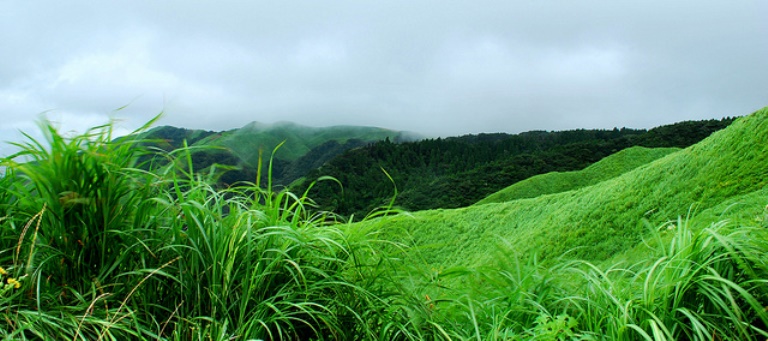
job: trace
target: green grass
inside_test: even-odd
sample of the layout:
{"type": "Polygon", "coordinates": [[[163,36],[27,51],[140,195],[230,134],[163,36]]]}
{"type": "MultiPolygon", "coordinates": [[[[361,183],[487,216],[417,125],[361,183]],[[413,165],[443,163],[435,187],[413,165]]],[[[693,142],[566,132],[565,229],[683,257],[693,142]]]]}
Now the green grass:
{"type": "Polygon", "coordinates": [[[374,213],[361,223],[343,223],[331,212],[317,212],[307,194],[272,190],[271,159],[265,167],[267,183],[240,183],[224,189],[214,187],[215,167],[202,174],[192,168],[191,154],[205,146],[190,146],[158,155],[169,161],[149,170],[137,162],[147,159],[140,140],[112,140],[111,125],[99,126],[79,136],[65,137],[45,121],[41,126],[46,138],[16,144],[22,152],[1,160],[7,172],[0,180],[0,336],[4,340],[592,340],[766,340],[768,295],[768,219],[766,178],[768,171],[768,109],[762,109],[700,143],[604,181],[570,191],[455,210],[439,210],[397,215],[385,209],[374,213]]]}
{"type": "Polygon", "coordinates": [[[258,161],[258,149],[270,150],[280,143],[285,143],[276,157],[283,160],[292,161],[297,159],[304,155],[313,148],[332,140],[342,143],[350,139],[360,139],[366,141],[374,141],[383,140],[388,137],[395,140],[402,133],[381,128],[367,127],[338,126],[321,128],[307,127],[289,123],[281,123],[270,125],[264,125],[253,123],[239,129],[226,132],[202,140],[197,144],[222,146],[227,148],[244,161],[254,166],[258,161]]]}
{"type": "Polygon", "coordinates": [[[477,205],[505,202],[519,199],[532,198],[547,194],[559,193],[590,186],[615,177],[679,150],[678,148],[658,148],[630,147],[605,158],[582,170],[570,172],[553,172],[535,176],[516,183],[479,201],[477,205]]]}
{"type": "Polygon", "coordinates": [[[238,339],[347,339],[366,338],[373,333],[368,325],[380,319],[369,306],[380,302],[370,291],[358,284],[364,264],[354,261],[359,251],[371,255],[370,240],[343,233],[332,214],[307,211],[310,201],[305,196],[273,191],[270,184],[244,183],[220,191],[212,186],[214,174],[202,175],[193,171],[189,147],[164,155],[170,160],[164,168],[144,172],[136,163],[144,152],[139,141],[127,140],[112,142],[111,124],[95,128],[80,136],[65,139],[52,125],[42,123],[45,140],[20,143],[21,153],[2,160],[8,171],[3,178],[0,235],[0,264],[10,277],[22,285],[3,289],[0,301],[2,338],[11,339],[70,339],[74,340],[121,339],[221,340],[238,339]]]}
{"type": "MultiPolygon", "coordinates": [[[[687,214],[692,207],[699,216],[710,209],[730,200],[757,192],[756,201],[743,203],[742,217],[759,215],[765,202],[768,166],[768,110],[764,109],[737,121],[730,127],[714,134],[700,143],[598,184],[570,191],[508,202],[480,205],[454,210],[437,210],[417,212],[411,217],[394,217],[376,223],[396,239],[419,246],[426,263],[439,267],[470,266],[487,262],[491,257],[486,251],[503,242],[522,254],[536,254],[542,259],[552,259],[568,253],[571,257],[600,262],[615,256],[637,245],[648,230],[644,220],[654,226],[687,214]]],[[[727,212],[721,219],[729,217],[727,212]]]]}
{"type": "MultiPolygon", "coordinates": [[[[559,286],[552,283],[560,281],[583,284],[584,274],[558,275],[576,272],[569,264],[591,268],[602,285],[620,285],[627,296],[640,295],[630,273],[647,273],[658,253],[645,244],[657,247],[671,237],[654,238],[656,227],[665,228],[682,216],[698,232],[714,222],[729,222],[730,226],[764,226],[768,165],[768,108],[736,121],[732,126],[689,148],[676,152],[616,177],[591,186],[565,192],[453,210],[431,210],[368,222],[390,239],[414,246],[404,257],[403,266],[411,270],[398,272],[410,290],[443,302],[444,310],[466,312],[467,308],[457,307],[456,297],[484,297],[484,292],[493,292],[492,297],[480,300],[495,301],[511,293],[515,301],[505,308],[490,307],[476,308],[487,314],[486,324],[497,327],[508,313],[513,321],[524,321],[510,329],[510,333],[536,339],[533,329],[555,321],[562,310],[580,321],[577,330],[594,333],[605,327],[599,314],[577,316],[570,308],[558,304],[570,297],[576,300],[590,300],[593,294],[581,287],[559,286]],[[486,286],[500,279],[469,280],[466,272],[496,273],[504,284],[495,291],[486,286]],[[623,274],[621,278],[602,283],[601,272],[623,274]],[[517,265],[502,275],[495,272],[505,267],[505,262],[517,265]],[[465,293],[461,288],[469,288],[480,292],[465,293]],[[529,291],[520,282],[532,283],[529,291]]],[[[658,314],[672,314],[666,310],[676,308],[650,304],[655,310],[634,327],[624,326],[620,333],[626,333],[626,328],[641,330],[656,339],[678,339],[686,320],[678,316],[674,323],[658,314]],[[657,330],[661,324],[678,324],[671,330],[657,330]]],[[[766,280],[765,274],[759,274],[730,287],[739,292],[742,282],[747,288],[766,280]]],[[[701,328],[721,336],[729,327],[706,325],[701,328]]],[[[745,238],[740,242],[764,244],[765,234],[755,232],[756,239],[745,238]]],[[[481,335],[507,335],[501,328],[489,328],[481,335]]],[[[759,311],[746,307],[751,319],[758,319],[759,311]]],[[[641,333],[622,337],[617,330],[616,339],[636,339],[641,333]]],[[[764,264],[758,253],[751,253],[755,264],[764,264]]],[[[465,330],[476,315],[460,324],[465,330]]],[[[726,322],[744,318],[718,316],[726,322]]],[[[739,329],[741,334],[730,339],[744,339],[744,329],[739,329]]],[[[445,321],[462,320],[449,314],[445,321]]],[[[602,310],[611,301],[606,300],[599,304],[602,310]]],[[[768,306],[764,297],[759,303],[768,306]]],[[[675,276],[666,279],[674,283],[675,276]]],[[[746,301],[756,302],[747,296],[746,301]]]]}

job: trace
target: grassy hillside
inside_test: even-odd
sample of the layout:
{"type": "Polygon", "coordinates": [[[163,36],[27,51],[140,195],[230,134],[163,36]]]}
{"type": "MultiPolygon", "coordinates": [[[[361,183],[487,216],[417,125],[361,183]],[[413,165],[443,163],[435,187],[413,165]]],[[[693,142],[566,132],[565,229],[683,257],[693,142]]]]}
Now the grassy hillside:
{"type": "Polygon", "coordinates": [[[170,126],[160,126],[138,134],[137,138],[142,139],[149,139],[153,140],[155,146],[166,151],[170,151],[182,147],[186,139],[187,145],[192,145],[216,133],[212,131],[197,130],[181,128],[170,126]]]}
{"type": "Polygon", "coordinates": [[[239,181],[254,181],[257,174],[256,169],[260,152],[264,159],[269,159],[275,147],[282,145],[274,157],[272,183],[279,185],[287,185],[345,151],[381,140],[408,141],[417,138],[416,134],[389,130],[381,128],[352,126],[308,127],[286,122],[271,124],[264,124],[253,122],[241,128],[222,132],[183,129],[169,126],[158,127],[137,135],[137,139],[152,139],[151,145],[166,151],[182,148],[184,141],[195,149],[192,158],[193,169],[205,172],[214,164],[227,166],[227,171],[221,173],[218,180],[224,184],[230,185],[239,181]]]}
{"type": "Polygon", "coordinates": [[[437,210],[417,212],[411,216],[399,216],[380,220],[378,226],[394,238],[420,246],[423,262],[434,267],[471,266],[486,263],[493,257],[490,251],[500,244],[520,255],[538,255],[540,259],[553,259],[568,253],[568,257],[601,261],[635,247],[649,230],[644,220],[655,226],[688,214],[691,208],[702,214],[740,214],[746,217],[760,216],[763,205],[745,205],[747,212],[740,211],[735,207],[726,212],[713,213],[707,210],[717,207],[725,211],[724,203],[736,203],[747,197],[764,204],[768,170],[768,109],[763,109],[747,117],[739,119],[730,126],[695,145],[596,185],[571,191],[502,203],[495,203],[454,210],[437,210]],[[403,239],[402,235],[408,235],[412,240],[403,239]]]}
{"type": "Polygon", "coordinates": [[[111,139],[111,125],[97,127],[80,136],[65,137],[49,124],[42,124],[44,140],[18,143],[21,153],[0,160],[6,172],[0,179],[0,338],[7,340],[562,340],[765,340],[768,335],[768,262],[768,218],[766,180],[767,108],[700,143],[596,185],[561,193],[461,209],[430,211],[354,224],[340,224],[332,213],[308,211],[310,199],[256,184],[239,183],[227,188],[214,187],[207,175],[189,172],[191,149],[161,154],[169,162],[142,169],[146,145],[133,139],[111,139]],[[668,223],[665,219],[687,213],[689,203],[697,203],[696,217],[668,223]],[[640,219],[648,219],[656,229],[645,229],[640,219]],[[607,262],[591,263],[566,258],[583,258],[607,262]]]}
{"type": "Polygon", "coordinates": [[[582,170],[569,172],[552,172],[535,176],[512,185],[481,200],[476,204],[481,204],[505,202],[520,199],[537,197],[541,195],[558,193],[589,186],[620,175],[635,168],[660,158],[680,149],[677,148],[658,148],[630,147],[607,157],[593,164],[582,170]]]}
{"type": "Polygon", "coordinates": [[[259,149],[263,149],[267,156],[276,146],[285,141],[275,158],[288,161],[293,161],[308,153],[312,149],[330,141],[342,143],[352,139],[372,142],[386,139],[399,140],[404,137],[404,133],[381,128],[349,126],[317,127],[309,127],[285,122],[268,125],[255,122],[238,129],[226,132],[201,141],[201,143],[226,147],[250,165],[254,166],[258,163],[259,149]]]}
{"type": "MultiPolygon", "coordinates": [[[[317,186],[311,193],[312,198],[324,209],[346,216],[362,216],[374,209],[389,202],[394,190],[392,183],[396,185],[398,192],[396,205],[410,211],[469,206],[506,187],[533,176],[555,171],[564,172],[580,170],[610,155],[632,146],[684,148],[699,142],[716,131],[728,126],[734,120],[726,118],[719,120],[688,121],[646,130],[629,129],[625,128],[608,130],[535,131],[512,135],[506,134],[481,134],[404,143],[379,142],[360,148],[352,149],[338,156],[307,174],[305,179],[314,180],[321,176],[332,176],[342,184],[343,192],[336,183],[317,186]]],[[[307,186],[298,186],[295,190],[302,193],[307,186]]]]}

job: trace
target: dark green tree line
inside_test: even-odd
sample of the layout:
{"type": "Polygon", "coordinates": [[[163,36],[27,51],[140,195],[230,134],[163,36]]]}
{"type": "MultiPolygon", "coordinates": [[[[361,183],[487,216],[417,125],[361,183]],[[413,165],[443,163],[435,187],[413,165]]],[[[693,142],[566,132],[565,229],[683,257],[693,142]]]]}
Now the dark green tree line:
{"type": "MultiPolygon", "coordinates": [[[[735,119],[725,118],[719,120],[688,121],[649,129],[576,130],[555,132],[535,131],[518,134],[484,134],[422,140],[417,142],[393,143],[387,140],[347,151],[308,173],[305,178],[310,181],[321,176],[331,176],[339,180],[342,186],[329,182],[319,184],[311,194],[320,207],[345,215],[361,216],[389,202],[394,193],[395,188],[382,169],[390,175],[399,193],[395,204],[407,210],[462,207],[470,205],[490,194],[514,183],[535,175],[555,171],[571,171],[581,169],[609,155],[632,146],[659,147],[686,147],[698,142],[712,133],[729,125],[735,119]]],[[[307,183],[298,186],[295,191],[300,192],[306,189],[307,183]]]]}

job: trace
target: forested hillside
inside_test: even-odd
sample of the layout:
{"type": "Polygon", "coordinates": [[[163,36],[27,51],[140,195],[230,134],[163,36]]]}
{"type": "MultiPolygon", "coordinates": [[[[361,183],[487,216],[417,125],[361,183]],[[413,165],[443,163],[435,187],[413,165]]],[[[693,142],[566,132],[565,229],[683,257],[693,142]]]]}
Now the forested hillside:
{"type": "MultiPolygon", "coordinates": [[[[347,150],[364,146],[373,142],[386,139],[397,142],[411,141],[418,138],[417,134],[372,127],[344,126],[322,127],[309,127],[287,122],[268,124],[253,122],[241,128],[220,132],[187,129],[168,126],[156,127],[137,137],[148,140],[147,144],[167,152],[183,147],[184,141],[193,148],[192,159],[193,169],[198,172],[208,171],[212,165],[217,165],[218,181],[224,187],[240,181],[255,182],[259,158],[267,164],[275,148],[280,145],[272,161],[272,182],[277,186],[285,186],[347,150]]],[[[266,182],[267,175],[265,171],[261,179],[266,182]]]]}
{"type": "Polygon", "coordinates": [[[473,335],[491,336],[487,339],[507,340],[763,340],[766,336],[768,293],[765,288],[768,215],[766,200],[768,193],[768,107],[739,120],[701,142],[606,181],[578,189],[535,197],[449,210],[440,209],[403,214],[350,225],[350,231],[371,231],[392,245],[408,245],[395,274],[405,291],[434,305],[434,309],[415,310],[408,315],[409,320],[428,321],[417,325],[433,332],[426,325],[455,326],[464,340],[473,335]]]}
{"type": "MultiPolygon", "coordinates": [[[[535,175],[556,171],[570,171],[582,169],[603,158],[631,146],[684,148],[698,142],[712,133],[729,125],[734,119],[724,118],[719,120],[687,121],[646,130],[631,129],[595,130],[578,130],[557,132],[535,131],[515,135],[501,134],[485,134],[423,140],[415,142],[395,143],[386,140],[346,152],[305,176],[308,181],[327,175],[338,179],[343,188],[332,182],[320,183],[310,194],[323,209],[332,210],[340,214],[361,216],[390,201],[396,189],[399,193],[395,204],[407,210],[420,210],[436,208],[452,208],[468,206],[505,187],[535,175]]],[[[294,190],[301,192],[309,185],[305,183],[294,190]]]]}
{"type": "Polygon", "coordinates": [[[460,265],[473,266],[493,259],[488,251],[502,239],[509,243],[508,248],[521,255],[538,255],[540,259],[566,257],[600,261],[629,251],[643,241],[643,236],[650,232],[643,220],[654,226],[689,214],[706,222],[727,217],[748,224],[763,222],[768,166],[768,108],[741,119],[728,128],[695,145],[593,186],[532,198],[485,204],[454,210],[436,210],[416,212],[413,217],[401,216],[381,220],[380,225],[393,240],[409,236],[415,245],[428,246],[420,251],[423,260],[437,268],[460,265]]]}

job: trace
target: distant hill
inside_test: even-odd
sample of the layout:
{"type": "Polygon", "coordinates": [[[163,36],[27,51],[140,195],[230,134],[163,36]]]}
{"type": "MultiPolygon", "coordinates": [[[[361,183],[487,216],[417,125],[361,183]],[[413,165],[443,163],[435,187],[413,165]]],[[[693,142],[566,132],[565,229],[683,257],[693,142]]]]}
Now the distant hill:
{"type": "Polygon", "coordinates": [[[273,173],[274,184],[286,185],[303,176],[308,172],[347,150],[360,147],[377,141],[386,140],[396,142],[406,142],[419,138],[418,134],[373,127],[349,126],[310,127],[288,122],[282,122],[271,124],[253,122],[241,128],[219,132],[196,130],[167,126],[157,127],[141,135],[142,138],[153,140],[154,146],[169,151],[182,147],[185,138],[188,146],[203,147],[193,155],[194,166],[196,170],[204,170],[215,164],[232,166],[237,169],[224,173],[220,178],[222,182],[230,184],[239,181],[255,181],[258,159],[261,154],[266,166],[275,147],[283,143],[274,156],[273,173]]]}
{"type": "MultiPolygon", "coordinates": [[[[344,215],[363,216],[374,209],[388,203],[397,189],[398,195],[395,204],[406,210],[414,211],[438,208],[453,208],[469,206],[498,191],[518,182],[539,174],[580,170],[612,154],[632,146],[684,148],[698,142],[734,121],[730,117],[719,120],[687,121],[650,129],[575,130],[555,132],[535,131],[518,134],[484,134],[423,140],[398,144],[384,141],[347,151],[312,171],[306,177],[307,181],[323,176],[330,176],[339,180],[344,189],[333,183],[326,183],[316,186],[310,195],[322,208],[344,215]]],[[[294,190],[301,193],[306,188],[306,184],[297,186],[294,190]]]]}
{"type": "Polygon", "coordinates": [[[281,122],[273,124],[266,124],[253,122],[241,128],[221,133],[201,140],[202,143],[227,147],[241,159],[255,166],[258,161],[258,150],[263,149],[268,154],[280,143],[286,141],[274,157],[281,160],[292,161],[297,160],[308,153],[313,149],[330,141],[336,141],[340,146],[351,140],[357,140],[365,142],[373,142],[388,139],[395,142],[401,142],[410,141],[418,137],[414,134],[375,127],[349,126],[310,127],[288,122],[281,122]]]}
{"type": "Polygon", "coordinates": [[[534,198],[541,195],[559,193],[592,185],[615,177],[679,150],[679,148],[649,148],[636,146],[625,149],[609,156],[593,164],[582,170],[569,172],[552,172],[534,176],[514,184],[481,200],[476,204],[498,203],[527,198],[534,198]]]}
{"type": "Polygon", "coordinates": [[[419,255],[413,258],[427,267],[442,269],[457,266],[476,266],[494,262],[492,250],[501,248],[518,255],[537,256],[539,260],[552,260],[562,257],[599,261],[630,253],[642,242],[649,229],[691,214],[690,225],[705,228],[713,221],[729,219],[745,224],[765,224],[765,206],[768,198],[768,107],[746,117],[739,119],[727,128],[688,148],[673,153],[611,179],[575,190],[500,203],[493,203],[449,210],[432,210],[380,219],[366,224],[374,224],[374,229],[381,231],[382,237],[413,244],[419,255]]]}

